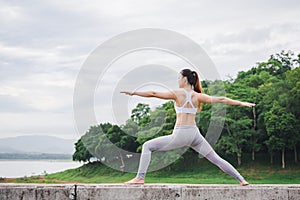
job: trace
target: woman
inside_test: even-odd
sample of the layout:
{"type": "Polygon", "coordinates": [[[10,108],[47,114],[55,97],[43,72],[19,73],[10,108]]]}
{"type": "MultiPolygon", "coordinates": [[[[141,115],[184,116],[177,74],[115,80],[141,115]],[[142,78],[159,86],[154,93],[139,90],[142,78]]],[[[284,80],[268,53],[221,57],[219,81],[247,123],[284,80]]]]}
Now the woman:
{"type": "Polygon", "coordinates": [[[168,92],[156,92],[152,91],[142,92],[132,92],[122,91],[122,93],[129,95],[135,95],[143,97],[154,97],[167,100],[173,100],[175,101],[174,105],[176,113],[176,123],[172,134],[170,135],[155,138],[144,143],[142,149],[138,172],[137,176],[124,184],[144,184],[145,175],[151,159],[151,152],[156,150],[159,151],[165,151],[183,147],[185,146],[189,146],[202,155],[226,173],[230,175],[240,182],[240,185],[245,186],[249,184],[238,172],[233,166],[216,154],[216,153],[205,139],[200,133],[195,121],[196,113],[201,110],[201,103],[207,103],[211,104],[218,103],[222,103],[232,105],[237,105],[249,107],[255,106],[255,104],[246,102],[242,102],[223,97],[215,97],[204,94],[197,73],[188,69],[184,69],[179,73],[178,82],[179,88],[182,88],[183,90],[168,92]]]}

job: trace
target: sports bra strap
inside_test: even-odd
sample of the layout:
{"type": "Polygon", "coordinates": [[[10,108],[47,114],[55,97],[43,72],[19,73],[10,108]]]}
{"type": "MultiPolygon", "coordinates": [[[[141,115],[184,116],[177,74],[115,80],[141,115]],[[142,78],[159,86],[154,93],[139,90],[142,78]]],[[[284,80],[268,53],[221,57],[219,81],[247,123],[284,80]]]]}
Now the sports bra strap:
{"type": "Polygon", "coordinates": [[[189,104],[193,107],[191,108],[195,108],[195,107],[192,102],[191,96],[192,96],[193,91],[188,91],[184,89],[186,96],[186,100],[182,107],[184,107],[187,103],[191,103],[189,104]]]}
{"type": "Polygon", "coordinates": [[[176,113],[187,113],[196,114],[197,112],[197,107],[196,109],[194,105],[193,105],[191,97],[193,93],[193,91],[187,91],[184,89],[186,96],[186,100],[183,105],[179,107],[178,105],[177,107],[175,103],[174,105],[176,113]],[[188,104],[186,103],[190,103],[191,107],[191,108],[184,107],[188,104]]]}

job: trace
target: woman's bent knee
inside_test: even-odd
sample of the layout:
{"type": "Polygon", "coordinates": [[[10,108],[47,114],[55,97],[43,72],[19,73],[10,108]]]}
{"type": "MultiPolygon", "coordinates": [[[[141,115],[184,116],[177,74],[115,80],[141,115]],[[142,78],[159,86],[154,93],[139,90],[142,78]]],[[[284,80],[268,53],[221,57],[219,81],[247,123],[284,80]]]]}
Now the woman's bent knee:
{"type": "Polygon", "coordinates": [[[153,145],[150,141],[146,141],[142,146],[142,148],[143,150],[141,151],[146,152],[150,152],[154,150],[154,146],[153,145]]]}

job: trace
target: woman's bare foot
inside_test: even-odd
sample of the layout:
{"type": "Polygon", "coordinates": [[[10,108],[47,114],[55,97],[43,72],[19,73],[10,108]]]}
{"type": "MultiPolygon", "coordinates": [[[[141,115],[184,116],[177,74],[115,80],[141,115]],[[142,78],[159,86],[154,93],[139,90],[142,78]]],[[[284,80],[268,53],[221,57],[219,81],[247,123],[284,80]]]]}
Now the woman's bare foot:
{"type": "Polygon", "coordinates": [[[125,182],[125,184],[130,185],[140,185],[144,184],[144,179],[143,178],[139,178],[137,177],[129,181],[125,182]]]}
{"type": "Polygon", "coordinates": [[[241,187],[242,186],[246,186],[250,184],[246,181],[244,180],[240,182],[241,187]]]}

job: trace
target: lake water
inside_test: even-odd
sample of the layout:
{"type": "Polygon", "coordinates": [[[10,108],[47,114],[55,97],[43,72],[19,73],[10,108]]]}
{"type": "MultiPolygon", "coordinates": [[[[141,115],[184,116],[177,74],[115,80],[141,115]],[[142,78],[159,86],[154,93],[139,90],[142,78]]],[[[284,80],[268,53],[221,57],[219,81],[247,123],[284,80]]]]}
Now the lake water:
{"type": "Polygon", "coordinates": [[[37,175],[41,175],[45,174],[45,172],[48,174],[56,172],[63,171],[68,169],[80,167],[82,163],[66,160],[13,160],[0,160],[0,177],[4,178],[15,178],[20,177],[37,175]]]}

